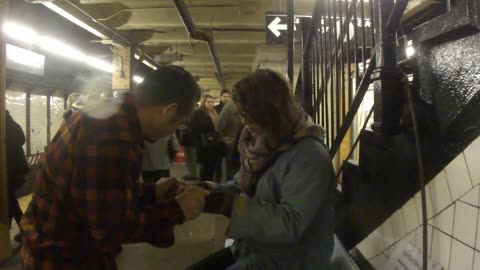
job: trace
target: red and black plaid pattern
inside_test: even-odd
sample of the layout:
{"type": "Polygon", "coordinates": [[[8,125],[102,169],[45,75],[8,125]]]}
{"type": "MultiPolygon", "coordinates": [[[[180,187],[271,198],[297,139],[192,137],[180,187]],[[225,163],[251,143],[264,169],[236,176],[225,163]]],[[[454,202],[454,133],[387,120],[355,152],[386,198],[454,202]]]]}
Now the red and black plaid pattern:
{"type": "MultiPolygon", "coordinates": [[[[133,242],[147,242],[160,247],[168,247],[174,243],[173,225],[183,222],[183,214],[175,201],[165,205],[155,205],[154,185],[138,182],[140,172],[144,138],[142,134],[133,96],[126,94],[118,109],[112,116],[102,119],[95,118],[90,114],[78,113],[74,115],[62,126],[53,139],[41,161],[42,167],[34,182],[32,200],[21,222],[24,233],[24,243],[22,251],[23,269],[117,269],[113,258],[120,252],[122,243],[133,242]]],[[[101,102],[89,111],[102,114],[102,110],[114,104],[101,102]]]]}

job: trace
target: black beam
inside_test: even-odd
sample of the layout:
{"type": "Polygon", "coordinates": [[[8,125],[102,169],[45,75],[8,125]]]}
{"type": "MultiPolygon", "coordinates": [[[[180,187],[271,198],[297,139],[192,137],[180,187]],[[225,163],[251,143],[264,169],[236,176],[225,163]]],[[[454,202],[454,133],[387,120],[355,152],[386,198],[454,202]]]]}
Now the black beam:
{"type": "MultiPolygon", "coordinates": [[[[302,73],[301,71],[302,77],[302,102],[303,100],[305,110],[308,115],[314,119],[314,115],[312,103],[312,60],[313,57],[311,48],[307,53],[303,53],[302,62],[302,73]]],[[[300,18],[300,25],[302,36],[302,46],[307,41],[309,29],[310,19],[304,18],[300,18]]]]}
{"type": "Polygon", "coordinates": [[[46,145],[48,145],[50,141],[51,135],[50,131],[51,123],[51,94],[50,92],[47,96],[47,124],[46,129],[47,127],[47,140],[46,145]]]}
{"type": "Polygon", "coordinates": [[[296,0],[287,0],[287,35],[288,47],[287,51],[288,55],[287,54],[288,74],[289,80],[291,85],[293,85],[294,67],[294,19],[295,21],[294,15],[294,11],[295,7],[294,2],[296,0]]]}
{"type": "Polygon", "coordinates": [[[403,99],[402,85],[400,81],[404,76],[402,71],[397,67],[397,36],[396,31],[399,25],[401,16],[406,7],[407,0],[397,1],[395,5],[394,0],[385,0],[379,1],[375,8],[375,13],[377,20],[375,21],[376,37],[376,43],[375,52],[377,56],[375,60],[377,69],[373,73],[372,79],[374,87],[374,124],[372,127],[375,132],[385,135],[395,135],[401,132],[402,99],[403,99]]]}
{"type": "Polygon", "coordinates": [[[26,94],[26,140],[26,144],[27,156],[30,156],[31,154],[31,117],[30,119],[31,111],[31,90],[27,89],[26,94]]]}

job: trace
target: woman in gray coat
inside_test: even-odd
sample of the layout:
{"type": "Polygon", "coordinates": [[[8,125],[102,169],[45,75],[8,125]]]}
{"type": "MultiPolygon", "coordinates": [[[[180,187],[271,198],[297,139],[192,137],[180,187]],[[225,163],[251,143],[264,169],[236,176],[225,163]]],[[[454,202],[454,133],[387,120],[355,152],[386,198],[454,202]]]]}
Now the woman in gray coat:
{"type": "Polygon", "coordinates": [[[246,126],[240,138],[239,147],[241,159],[241,168],[233,180],[227,185],[208,183],[212,193],[207,200],[206,211],[224,214],[232,219],[225,235],[236,240],[233,246],[213,254],[189,268],[194,270],[205,269],[254,270],[258,269],[279,270],[316,270],[327,269],[334,242],[334,190],[336,185],[332,166],[328,152],[323,143],[323,129],[313,124],[295,101],[288,84],[281,75],[269,70],[258,70],[240,81],[233,87],[233,98],[243,122],[246,126]]]}

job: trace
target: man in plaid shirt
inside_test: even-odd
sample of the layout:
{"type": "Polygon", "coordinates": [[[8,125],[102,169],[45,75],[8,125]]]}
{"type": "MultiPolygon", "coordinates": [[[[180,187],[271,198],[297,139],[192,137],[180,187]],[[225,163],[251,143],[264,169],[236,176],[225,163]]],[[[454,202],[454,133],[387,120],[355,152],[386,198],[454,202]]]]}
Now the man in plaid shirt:
{"type": "Polygon", "coordinates": [[[125,94],[114,100],[99,101],[69,118],[54,137],[42,161],[43,165],[34,182],[32,200],[21,222],[24,231],[22,252],[23,269],[76,269],[105,270],[116,269],[114,257],[121,252],[121,243],[146,242],[159,247],[170,247],[174,242],[173,225],[198,217],[203,209],[208,191],[187,185],[173,178],[163,178],[155,184],[144,183],[139,181],[144,143],[145,139],[152,141],[170,134],[189,117],[200,96],[200,89],[192,76],[181,68],[168,65],[148,74],[136,90],[136,95],[125,94]]]}

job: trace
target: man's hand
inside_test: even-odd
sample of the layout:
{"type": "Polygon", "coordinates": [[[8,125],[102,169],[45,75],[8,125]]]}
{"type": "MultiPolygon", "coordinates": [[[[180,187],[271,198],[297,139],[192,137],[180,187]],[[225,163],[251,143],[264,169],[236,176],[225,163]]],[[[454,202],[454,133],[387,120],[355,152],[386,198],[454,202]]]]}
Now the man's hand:
{"type": "Polygon", "coordinates": [[[179,205],[182,210],[185,220],[191,220],[197,218],[202,212],[204,208],[205,204],[205,197],[209,195],[209,191],[205,190],[201,188],[189,185],[185,187],[185,190],[175,197],[179,205]]]}
{"type": "Polygon", "coordinates": [[[164,203],[172,200],[180,193],[185,189],[186,185],[183,181],[181,181],[174,177],[169,177],[171,178],[161,178],[155,185],[155,194],[156,202],[159,203],[164,203]]]}

